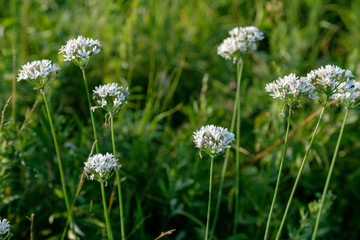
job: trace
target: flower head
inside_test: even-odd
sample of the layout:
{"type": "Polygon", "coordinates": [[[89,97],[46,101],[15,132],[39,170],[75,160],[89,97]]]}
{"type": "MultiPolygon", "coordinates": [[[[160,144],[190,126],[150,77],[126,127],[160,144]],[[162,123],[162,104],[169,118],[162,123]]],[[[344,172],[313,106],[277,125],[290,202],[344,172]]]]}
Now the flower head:
{"type": "Polygon", "coordinates": [[[108,178],[112,175],[114,170],[118,169],[122,166],[118,164],[117,159],[115,159],[113,154],[106,153],[105,155],[100,154],[96,154],[89,158],[87,162],[84,162],[85,166],[84,169],[87,173],[91,174],[90,175],[89,179],[94,180],[101,182],[106,182],[108,178]]]}
{"type": "Polygon", "coordinates": [[[100,47],[102,46],[99,41],[100,40],[94,40],[91,38],[85,38],[81,36],[77,36],[79,37],[75,39],[68,40],[66,44],[61,47],[59,51],[59,55],[61,52],[65,58],[64,61],[71,61],[76,65],[82,68],[86,67],[92,55],[97,55],[100,51],[100,47]]]}
{"type": "Polygon", "coordinates": [[[309,98],[313,99],[317,99],[316,93],[314,93],[315,87],[311,84],[310,80],[304,77],[297,77],[293,72],[291,74],[267,84],[266,83],[265,90],[266,92],[270,92],[270,96],[284,100],[288,105],[293,105],[299,102],[301,97],[308,95],[309,98]]]}
{"type": "Polygon", "coordinates": [[[360,82],[358,82],[352,79],[353,80],[347,80],[343,82],[337,87],[337,91],[329,98],[331,98],[338,101],[339,102],[343,103],[346,107],[353,108],[357,107],[360,103],[360,82]]]}
{"type": "MultiPolygon", "coordinates": [[[[266,92],[270,92],[270,96],[284,100],[287,105],[292,108],[299,105],[307,95],[311,99],[317,99],[316,93],[314,93],[315,87],[311,83],[310,79],[303,77],[297,77],[293,72],[291,74],[267,84],[266,83],[265,90],[266,92]]],[[[280,114],[283,118],[285,115],[284,108],[280,114]]]]}
{"type": "Polygon", "coordinates": [[[200,149],[200,152],[203,151],[212,156],[216,155],[222,152],[227,148],[230,148],[230,143],[235,140],[235,138],[234,134],[229,132],[226,128],[219,127],[212,125],[208,125],[206,126],[202,126],[201,129],[193,133],[194,141],[196,147],[200,149]]]}
{"type": "Polygon", "coordinates": [[[342,69],[339,67],[332,65],[326,65],[324,68],[323,66],[316,70],[313,70],[309,73],[308,73],[307,77],[316,88],[318,92],[323,93],[330,97],[332,95],[336,93],[338,88],[342,83],[350,80],[354,77],[351,71],[342,69]]]}
{"type": "Polygon", "coordinates": [[[10,225],[7,219],[2,219],[4,220],[0,220],[0,234],[5,234],[10,231],[10,225]]]}
{"type": "Polygon", "coordinates": [[[111,83],[103,85],[102,85],[95,87],[95,90],[93,90],[95,100],[98,105],[93,107],[92,108],[93,111],[98,108],[103,108],[109,112],[109,113],[114,114],[118,112],[123,103],[127,103],[127,100],[129,95],[128,88],[120,87],[119,87],[117,83],[111,83]]]}
{"type": "Polygon", "coordinates": [[[255,51],[257,48],[256,42],[264,39],[263,33],[257,28],[253,26],[246,27],[236,27],[228,32],[230,37],[226,38],[219,46],[217,50],[217,54],[226,59],[233,60],[234,62],[238,59],[241,58],[241,54],[246,52],[255,51]]]}
{"type": "Polygon", "coordinates": [[[49,60],[45,59],[44,60],[40,60],[29,62],[26,64],[22,66],[22,68],[19,72],[17,79],[17,81],[26,80],[34,84],[36,89],[44,89],[49,81],[52,74],[57,72],[57,71],[61,69],[54,64],[49,60]]]}

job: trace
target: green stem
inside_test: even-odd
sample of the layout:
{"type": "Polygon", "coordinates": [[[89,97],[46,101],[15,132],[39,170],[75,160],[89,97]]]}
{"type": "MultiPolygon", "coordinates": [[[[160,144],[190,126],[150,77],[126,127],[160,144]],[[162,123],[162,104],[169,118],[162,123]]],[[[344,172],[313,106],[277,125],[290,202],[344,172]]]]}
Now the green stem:
{"type": "Polygon", "coordinates": [[[84,68],[81,68],[84,82],[86,90],[87,96],[89,107],[90,114],[92,123],[94,137],[96,148],[96,152],[99,153],[99,149],[98,144],[96,130],[95,119],[94,121],[93,111],[91,109],[92,106],[91,101],[90,94],[88,88],[87,81],[86,77],[85,70],[84,68]]]}
{"type": "MultiPolygon", "coordinates": [[[[230,149],[229,147],[226,151],[225,158],[223,165],[220,181],[219,190],[215,209],[215,213],[209,240],[210,239],[214,238],[213,237],[217,221],[221,202],[223,188],[226,171],[229,157],[230,149]]],[[[233,105],[233,111],[230,129],[230,132],[233,132],[235,124],[236,115],[237,109],[237,105],[239,104],[240,94],[240,88],[238,87],[236,91],[234,107],[233,105]]],[[[239,86],[241,85],[238,82],[239,86]]],[[[242,71],[242,67],[241,65],[241,69],[242,71]]]]}
{"type": "Polygon", "coordinates": [[[312,240],[315,240],[319,224],[322,211],[323,204],[326,196],[330,180],[333,170],[337,156],[339,147],[340,145],[344,129],[347,119],[349,111],[349,110],[350,109],[346,108],[345,116],[344,117],[340,132],[335,150],[332,161],[327,177],[321,200],[320,206],[319,209],[317,216],[316,222],[312,237],[312,240]]]}
{"type": "Polygon", "coordinates": [[[312,144],[315,137],[317,133],[321,120],[323,116],[324,111],[328,102],[328,97],[327,97],[321,112],[319,118],[312,136],[308,147],[304,157],[302,161],[293,187],[287,204],[281,223],[276,236],[276,240],[277,240],[280,238],[281,232],[285,222],[287,215],[289,209],[295,192],[296,188],[302,172],[304,166],[308,156],[311,149],[312,144]]]}
{"type": "Polygon", "coordinates": [[[16,122],[16,88],[16,52],[14,44],[13,44],[12,48],[13,60],[12,59],[13,66],[13,70],[12,87],[12,98],[13,96],[12,103],[12,110],[11,115],[14,122],[16,122]]]}
{"type": "MultiPolygon", "coordinates": [[[[119,203],[120,215],[121,234],[121,239],[124,240],[126,240],[125,233],[124,225],[123,212],[122,194],[121,191],[121,181],[118,170],[116,170],[116,177],[118,185],[117,184],[118,190],[119,203]]],[[[114,158],[116,159],[116,151],[114,135],[114,127],[113,120],[113,116],[112,114],[110,115],[111,121],[111,130],[112,142],[114,158]]]]}
{"type": "Polygon", "coordinates": [[[2,240],[11,239],[9,237],[11,233],[10,232],[9,230],[8,232],[4,239],[2,240]]]}
{"type": "Polygon", "coordinates": [[[237,93],[236,93],[238,98],[237,101],[238,101],[237,105],[236,130],[236,166],[235,187],[235,211],[234,220],[233,233],[233,237],[236,233],[239,213],[239,198],[240,176],[240,153],[238,150],[240,146],[240,119],[241,121],[240,114],[241,107],[240,100],[241,76],[242,76],[243,60],[241,59],[237,61],[237,93]]]}
{"type": "Polygon", "coordinates": [[[209,182],[209,193],[208,202],[207,219],[206,225],[205,240],[209,239],[208,238],[209,225],[210,219],[211,202],[212,183],[213,166],[214,157],[211,157],[210,175],[209,182]]]}
{"type": "Polygon", "coordinates": [[[100,182],[101,188],[102,199],[103,203],[104,213],[106,223],[108,239],[111,240],[113,240],[113,236],[111,226],[111,224],[109,219],[109,215],[107,207],[105,194],[104,183],[102,182],[100,182]]]}
{"type": "MultiPolygon", "coordinates": [[[[97,139],[95,122],[94,120],[93,113],[91,110],[92,105],[91,104],[90,96],[89,92],[86,78],[85,69],[81,68],[83,76],[83,78],[87,95],[88,102],[89,106],[90,114],[92,122],[93,132],[94,136],[96,143],[95,141],[96,148],[96,152],[99,153],[99,151],[97,139]]],[[[67,220],[66,226],[63,232],[61,240],[65,239],[67,224],[68,226],[68,222],[67,220]]],[[[76,202],[76,195],[71,205],[71,212],[72,212],[76,202]]]]}
{"type": "Polygon", "coordinates": [[[281,159],[279,169],[277,180],[273,197],[271,207],[270,209],[265,232],[264,240],[266,240],[268,239],[269,231],[270,226],[271,218],[277,195],[282,172],[283,164],[286,153],[288,137],[290,122],[292,111],[291,107],[289,107],[288,117],[287,121],[287,125],[284,143],[281,159]]]}
{"type": "Polygon", "coordinates": [[[50,112],[45,94],[45,92],[43,91],[41,92],[43,97],[47,113],[48,118],[50,125],[54,143],[57,157],[58,161],[58,165],[60,173],[61,180],[63,192],[64,197],[66,206],[68,212],[68,216],[70,219],[72,229],[74,234],[76,235],[76,233],[74,227],[74,223],[71,211],[67,193],[66,188],[64,177],[63,168],[58,145],[57,140],[56,133],[55,133],[53,124],[50,112]]]}

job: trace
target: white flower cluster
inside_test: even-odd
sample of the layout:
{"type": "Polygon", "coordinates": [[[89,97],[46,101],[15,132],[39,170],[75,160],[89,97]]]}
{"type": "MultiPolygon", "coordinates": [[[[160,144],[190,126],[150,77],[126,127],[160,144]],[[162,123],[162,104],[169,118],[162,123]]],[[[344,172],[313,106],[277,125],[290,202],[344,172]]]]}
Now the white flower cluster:
{"type": "Polygon", "coordinates": [[[97,108],[103,108],[107,110],[107,111],[111,113],[115,113],[119,110],[123,103],[127,103],[127,100],[129,95],[128,88],[120,87],[119,87],[117,83],[111,83],[103,85],[102,85],[95,87],[95,90],[93,90],[94,96],[94,98],[99,106],[92,107],[93,112],[97,108]]]}
{"type": "Polygon", "coordinates": [[[212,125],[208,125],[206,126],[202,126],[201,129],[193,133],[194,140],[195,146],[201,150],[199,151],[204,151],[211,156],[215,155],[223,151],[227,148],[230,148],[230,142],[235,141],[235,137],[234,134],[229,132],[226,128],[219,127],[212,125]]]}
{"type": "Polygon", "coordinates": [[[291,74],[278,79],[273,82],[266,84],[265,88],[266,92],[271,92],[270,96],[276,98],[285,99],[288,104],[293,104],[297,100],[298,96],[303,95],[303,96],[308,94],[309,98],[314,99],[318,98],[314,92],[315,88],[311,83],[309,79],[304,77],[298,78],[293,72],[291,74]]]}
{"type": "Polygon", "coordinates": [[[40,60],[29,62],[22,66],[22,68],[19,72],[17,79],[17,81],[26,80],[33,80],[35,81],[31,81],[39,84],[51,76],[54,73],[61,69],[53,64],[52,64],[51,60],[50,60],[45,59],[40,61],[40,60]]]}
{"type": "Polygon", "coordinates": [[[307,77],[317,89],[319,92],[324,93],[329,96],[337,92],[337,88],[344,82],[350,81],[354,77],[351,71],[342,69],[340,67],[331,65],[326,65],[324,68],[323,66],[316,70],[314,70],[309,73],[308,73],[307,77]]]}
{"type": "MultiPolygon", "coordinates": [[[[342,69],[336,66],[330,65],[326,65],[325,67],[321,67],[308,73],[306,77],[297,77],[294,73],[267,84],[265,88],[266,92],[271,92],[270,96],[274,98],[279,98],[285,100],[285,103],[292,107],[297,104],[303,99],[300,98],[307,95],[311,99],[318,99],[317,93],[321,93],[325,94],[330,98],[342,102],[347,107],[354,107],[358,105],[357,100],[360,99],[360,82],[355,81],[351,71],[342,69]]],[[[285,116],[284,109],[280,115],[285,116]]]]}
{"type": "Polygon", "coordinates": [[[256,42],[264,39],[263,33],[257,28],[253,26],[249,26],[247,27],[236,27],[228,32],[230,37],[226,38],[220,45],[217,49],[217,54],[226,59],[236,61],[240,57],[241,53],[245,53],[251,51],[255,51],[257,48],[256,42]]]}
{"type": "Polygon", "coordinates": [[[10,228],[10,225],[7,219],[2,219],[4,220],[0,220],[0,234],[5,234],[10,231],[9,226],[10,228]]]}
{"type": "Polygon", "coordinates": [[[96,154],[89,158],[87,162],[84,162],[85,165],[84,170],[91,175],[88,177],[92,180],[95,180],[100,182],[104,182],[112,175],[113,171],[114,170],[118,169],[122,166],[117,163],[117,159],[115,159],[113,154],[107,153],[104,155],[100,154],[96,154]]]}
{"type": "Polygon", "coordinates": [[[332,99],[339,101],[345,104],[345,106],[350,107],[354,105],[360,98],[360,82],[358,82],[354,80],[348,80],[346,81],[341,83],[337,88],[337,89],[336,93],[331,96],[332,99]]]}
{"type": "Polygon", "coordinates": [[[102,46],[99,41],[100,40],[94,40],[91,38],[85,38],[79,35],[77,39],[72,39],[67,41],[66,45],[63,45],[60,49],[58,54],[62,53],[65,58],[64,61],[72,61],[77,65],[81,67],[85,67],[87,64],[91,56],[99,53],[100,51],[100,47],[102,46]]]}

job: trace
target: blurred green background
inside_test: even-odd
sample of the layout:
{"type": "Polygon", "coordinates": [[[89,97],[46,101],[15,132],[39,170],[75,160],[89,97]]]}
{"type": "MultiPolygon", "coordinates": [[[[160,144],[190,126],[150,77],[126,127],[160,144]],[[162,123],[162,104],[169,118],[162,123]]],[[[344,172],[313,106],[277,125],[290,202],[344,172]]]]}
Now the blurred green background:
{"type": "MultiPolygon", "coordinates": [[[[215,235],[218,240],[243,239],[262,239],[273,193],[282,146],[274,144],[285,134],[285,121],[280,115],[282,104],[268,96],[264,89],[266,83],[293,72],[300,75],[326,64],[334,64],[352,71],[357,79],[360,74],[360,20],[360,1],[305,0],[301,1],[260,0],[256,1],[206,0],[189,1],[169,0],[135,0],[131,1],[97,0],[0,0],[0,109],[14,92],[13,83],[21,66],[29,61],[48,58],[61,67],[58,78],[48,90],[48,94],[61,147],[69,196],[74,197],[84,165],[91,148],[93,138],[86,97],[80,69],[71,63],[64,61],[57,51],[66,41],[81,35],[101,40],[102,52],[92,58],[86,71],[90,89],[103,83],[116,82],[129,87],[131,94],[129,103],[114,119],[118,154],[126,180],[122,185],[125,204],[126,231],[130,239],[155,239],[161,232],[176,228],[175,233],[161,239],[202,239],[205,231],[209,165],[208,158],[200,159],[192,141],[192,133],[207,123],[229,128],[234,100],[235,66],[217,55],[216,48],[235,26],[254,25],[264,32],[265,39],[260,42],[258,51],[245,57],[241,94],[242,110],[241,141],[242,153],[240,213],[238,235],[231,238],[234,194],[234,149],[231,154],[225,182],[224,194],[215,235]]],[[[5,124],[0,133],[0,217],[9,219],[15,239],[29,239],[30,221],[25,217],[35,213],[33,232],[36,239],[60,239],[66,220],[66,209],[63,199],[53,143],[41,96],[26,82],[16,83],[16,92],[5,112],[5,124]]],[[[351,110],[330,186],[332,194],[327,197],[326,213],[321,222],[318,239],[357,239],[360,234],[360,211],[359,200],[360,174],[359,161],[360,143],[359,110],[351,110]]],[[[341,107],[334,106],[325,113],[324,120],[298,187],[283,233],[283,239],[308,239],[313,227],[318,192],[322,191],[344,113],[341,107]]],[[[322,105],[317,102],[308,102],[295,112],[291,125],[292,136],[290,140],[278,199],[273,216],[271,233],[272,239],[277,230],[295,177],[317,118],[306,119],[322,105]]],[[[86,239],[106,239],[99,184],[86,180],[80,193],[74,212],[76,222],[86,239]]],[[[96,111],[101,152],[112,151],[110,130],[104,126],[104,113],[96,111]]],[[[116,195],[110,214],[114,235],[121,236],[116,195]]],[[[213,198],[215,204],[223,160],[219,157],[215,163],[213,198]]],[[[107,186],[108,200],[115,189],[112,177],[107,186]]]]}

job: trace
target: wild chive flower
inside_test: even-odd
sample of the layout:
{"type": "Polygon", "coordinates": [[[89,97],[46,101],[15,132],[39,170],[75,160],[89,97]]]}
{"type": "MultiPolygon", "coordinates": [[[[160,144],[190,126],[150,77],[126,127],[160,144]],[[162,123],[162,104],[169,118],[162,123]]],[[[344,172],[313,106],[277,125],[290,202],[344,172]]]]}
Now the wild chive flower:
{"type": "Polygon", "coordinates": [[[217,49],[217,54],[224,58],[228,60],[233,60],[235,63],[237,59],[241,58],[241,54],[256,50],[257,48],[256,42],[264,39],[263,33],[257,28],[253,26],[249,26],[247,27],[236,27],[228,32],[230,37],[226,38],[219,46],[217,49]]]}
{"type": "Polygon", "coordinates": [[[92,180],[95,180],[101,182],[106,182],[109,177],[113,174],[113,170],[119,169],[122,166],[118,164],[118,163],[113,154],[107,153],[104,155],[100,154],[96,154],[89,158],[87,162],[84,162],[85,165],[84,170],[91,175],[89,178],[92,180]]]}
{"type": "Polygon", "coordinates": [[[330,97],[335,100],[336,100],[345,105],[345,107],[353,108],[358,106],[359,105],[360,93],[360,82],[358,82],[354,80],[347,80],[339,85],[337,89],[337,93],[334,94],[330,97]]]}
{"type": "Polygon", "coordinates": [[[342,69],[340,67],[332,65],[326,65],[324,68],[323,66],[316,70],[311,71],[307,76],[307,77],[316,88],[318,92],[326,94],[329,97],[334,94],[338,92],[338,88],[342,83],[350,80],[354,77],[351,71],[342,69]]]}
{"type": "Polygon", "coordinates": [[[194,141],[196,147],[200,149],[200,154],[202,150],[211,156],[214,156],[222,152],[227,148],[230,148],[230,142],[235,141],[235,137],[234,134],[229,132],[226,128],[219,127],[212,125],[208,125],[206,126],[202,126],[201,129],[193,133],[194,141]]]}
{"type": "Polygon", "coordinates": [[[2,219],[4,220],[0,220],[0,234],[5,234],[10,231],[10,225],[7,219],[2,219]]]}
{"type": "Polygon", "coordinates": [[[103,108],[108,112],[112,114],[114,114],[118,112],[123,103],[127,103],[128,98],[129,94],[128,89],[129,88],[119,87],[117,83],[110,83],[108,84],[102,85],[95,87],[95,90],[93,90],[95,100],[98,105],[91,108],[92,111],[96,111],[94,110],[98,108],[103,108]]]}
{"type": "Polygon", "coordinates": [[[91,38],[85,38],[79,35],[77,39],[72,39],[67,41],[66,45],[63,45],[60,49],[58,54],[62,53],[65,58],[64,61],[71,61],[76,65],[82,68],[86,67],[91,57],[92,56],[98,54],[100,51],[100,47],[102,46],[99,41],[100,40],[94,40],[91,38]]]}
{"type": "Polygon", "coordinates": [[[25,80],[30,82],[35,85],[35,89],[44,89],[49,81],[50,78],[52,74],[57,72],[57,71],[61,69],[54,64],[49,60],[45,59],[43,60],[39,60],[26,63],[28,64],[23,65],[21,70],[19,72],[17,79],[17,81],[25,80]]]}
{"type": "MultiPolygon", "coordinates": [[[[266,92],[270,92],[270,96],[284,100],[286,105],[287,103],[291,109],[300,104],[304,97],[308,96],[311,99],[317,99],[316,93],[314,92],[315,88],[311,83],[309,79],[305,77],[297,77],[293,72],[291,74],[267,84],[266,83],[265,90],[266,92]]],[[[280,116],[285,116],[284,109],[280,116]]]]}

